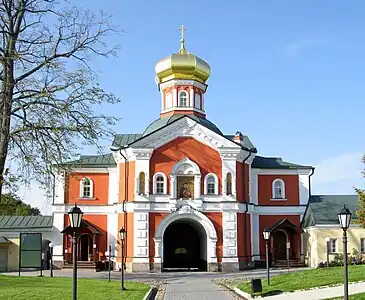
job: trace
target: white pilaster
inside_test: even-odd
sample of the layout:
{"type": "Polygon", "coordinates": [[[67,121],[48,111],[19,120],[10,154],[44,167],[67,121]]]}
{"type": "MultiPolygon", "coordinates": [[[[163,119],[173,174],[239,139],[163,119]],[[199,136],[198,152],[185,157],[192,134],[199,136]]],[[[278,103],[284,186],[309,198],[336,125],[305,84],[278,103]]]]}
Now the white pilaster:
{"type": "Polygon", "coordinates": [[[134,255],[133,262],[140,263],[149,263],[148,251],[149,243],[149,226],[148,228],[149,220],[149,212],[135,212],[134,215],[134,255]]]}
{"type": "Polygon", "coordinates": [[[108,190],[108,204],[118,203],[118,183],[117,172],[117,168],[110,168],[108,169],[109,173],[108,190]]]}
{"type": "Polygon", "coordinates": [[[190,107],[194,107],[195,98],[193,97],[195,97],[195,93],[193,88],[190,89],[189,105],[190,107]]]}
{"type": "Polygon", "coordinates": [[[251,176],[251,203],[258,205],[258,174],[256,173],[252,173],[251,176]]]}
{"type": "Polygon", "coordinates": [[[176,189],[177,191],[176,182],[176,176],[174,175],[170,175],[170,194],[172,199],[176,199],[177,195],[176,189]]]}
{"type": "Polygon", "coordinates": [[[299,180],[299,194],[300,204],[302,205],[306,205],[309,199],[309,176],[305,174],[306,175],[300,175],[298,176],[299,180]]]}
{"type": "Polygon", "coordinates": [[[54,232],[58,232],[58,234],[54,234],[52,242],[54,243],[53,254],[53,260],[56,261],[63,261],[64,248],[63,241],[63,235],[64,234],[60,233],[64,228],[64,214],[62,213],[53,213],[53,225],[55,229],[54,232]]]}
{"type": "Polygon", "coordinates": [[[222,262],[238,262],[237,251],[237,213],[235,212],[223,212],[222,215],[223,221],[222,219],[223,229],[223,255],[222,262]]]}
{"type": "Polygon", "coordinates": [[[197,199],[201,197],[201,175],[195,175],[194,178],[194,199],[197,199]]]}
{"type": "Polygon", "coordinates": [[[65,178],[63,172],[61,173],[56,175],[55,178],[55,195],[54,204],[64,204],[65,202],[65,178]]]}
{"type": "Polygon", "coordinates": [[[107,251],[109,251],[109,246],[110,244],[113,253],[115,253],[117,252],[116,243],[117,245],[118,235],[118,215],[116,212],[112,212],[107,214],[107,251]]]}
{"type": "Polygon", "coordinates": [[[260,246],[259,248],[260,239],[262,235],[263,234],[259,232],[259,215],[255,214],[256,213],[251,213],[250,216],[251,237],[251,252],[253,256],[253,260],[259,260],[260,258],[259,253],[260,255],[260,246]]]}
{"type": "Polygon", "coordinates": [[[174,88],[173,91],[173,107],[177,107],[178,105],[178,93],[177,88],[174,88]]]}

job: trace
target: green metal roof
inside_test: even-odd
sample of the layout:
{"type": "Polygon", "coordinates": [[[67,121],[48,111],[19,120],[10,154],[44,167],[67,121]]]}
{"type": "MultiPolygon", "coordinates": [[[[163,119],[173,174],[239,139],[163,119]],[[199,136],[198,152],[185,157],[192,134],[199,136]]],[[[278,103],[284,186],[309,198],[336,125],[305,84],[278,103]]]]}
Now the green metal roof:
{"type": "Polygon", "coordinates": [[[117,148],[122,147],[128,145],[143,136],[141,135],[143,134],[116,134],[112,143],[111,148],[117,148]]]}
{"type": "Polygon", "coordinates": [[[0,216],[0,232],[8,232],[31,231],[40,231],[38,232],[52,231],[53,225],[53,216],[0,216]]]}
{"type": "Polygon", "coordinates": [[[215,124],[204,118],[201,118],[197,116],[193,115],[186,115],[182,114],[180,115],[176,114],[175,116],[175,114],[169,117],[161,118],[160,118],[152,122],[146,129],[143,134],[143,136],[145,136],[155,131],[160,129],[165,126],[173,122],[183,118],[188,117],[200,124],[215,132],[220,135],[224,135],[222,133],[215,124]]]}
{"type": "Polygon", "coordinates": [[[307,227],[317,225],[322,225],[339,224],[338,217],[337,215],[345,204],[352,213],[352,219],[355,220],[357,219],[356,212],[358,204],[358,195],[312,195],[309,200],[306,211],[303,217],[302,223],[302,227],[307,227]]]}
{"type": "Polygon", "coordinates": [[[278,157],[269,157],[255,156],[251,166],[252,168],[273,169],[308,169],[313,168],[312,166],[308,166],[295,164],[290,162],[283,161],[282,158],[278,157]]]}
{"type": "Polygon", "coordinates": [[[80,159],[73,161],[72,161],[67,164],[72,165],[74,166],[72,167],[81,167],[85,168],[96,167],[113,167],[117,166],[112,153],[108,153],[110,154],[96,155],[84,155],[80,156],[80,159]]]}

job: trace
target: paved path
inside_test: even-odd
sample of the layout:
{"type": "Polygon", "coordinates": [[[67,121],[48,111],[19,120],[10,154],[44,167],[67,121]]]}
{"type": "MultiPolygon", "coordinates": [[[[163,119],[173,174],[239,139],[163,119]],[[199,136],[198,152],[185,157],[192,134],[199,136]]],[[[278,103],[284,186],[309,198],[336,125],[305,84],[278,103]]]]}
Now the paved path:
{"type": "Polygon", "coordinates": [[[225,290],[221,287],[213,283],[209,278],[204,278],[188,279],[184,278],[186,279],[168,280],[166,289],[165,294],[164,300],[230,300],[234,299],[229,292],[225,290]]]}
{"type": "MultiPolygon", "coordinates": [[[[268,297],[265,297],[265,299],[270,300],[287,300],[291,299],[300,300],[313,300],[326,299],[338,297],[344,297],[344,290],[343,285],[340,286],[332,287],[315,289],[311,290],[294,292],[285,294],[272,296],[268,297]]],[[[350,295],[354,294],[363,293],[365,292],[365,281],[360,283],[350,284],[349,287],[349,293],[350,295]]]]}

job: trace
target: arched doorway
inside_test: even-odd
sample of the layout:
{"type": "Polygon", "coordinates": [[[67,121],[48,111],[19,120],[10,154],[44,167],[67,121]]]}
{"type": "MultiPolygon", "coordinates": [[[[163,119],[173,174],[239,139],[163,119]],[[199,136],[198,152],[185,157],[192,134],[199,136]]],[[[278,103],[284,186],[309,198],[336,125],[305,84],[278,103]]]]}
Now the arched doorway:
{"type": "Polygon", "coordinates": [[[170,224],[165,230],[163,238],[163,269],[166,271],[179,271],[188,270],[192,271],[196,270],[203,271],[207,271],[207,265],[206,234],[203,227],[196,222],[189,220],[179,220],[170,224]]]}
{"type": "Polygon", "coordinates": [[[287,258],[287,244],[288,240],[287,233],[284,231],[279,229],[275,231],[274,231],[272,235],[274,251],[274,256],[275,260],[286,260],[287,258]]]}
{"type": "Polygon", "coordinates": [[[81,261],[89,261],[89,255],[92,255],[92,246],[93,248],[92,237],[88,234],[83,234],[79,237],[78,244],[78,260],[81,261]]]}

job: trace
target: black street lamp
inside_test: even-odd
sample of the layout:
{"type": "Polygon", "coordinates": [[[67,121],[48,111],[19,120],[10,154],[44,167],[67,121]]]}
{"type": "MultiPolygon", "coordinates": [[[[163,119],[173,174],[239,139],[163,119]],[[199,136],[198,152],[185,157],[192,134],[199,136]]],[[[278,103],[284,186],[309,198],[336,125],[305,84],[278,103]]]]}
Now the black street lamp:
{"type": "Polygon", "coordinates": [[[343,246],[344,266],[344,300],[348,300],[348,265],[347,260],[348,262],[347,251],[347,229],[349,228],[352,214],[345,204],[342,210],[338,213],[338,217],[340,225],[343,230],[343,246]]]}
{"type": "Polygon", "coordinates": [[[54,245],[52,242],[49,244],[50,252],[50,277],[53,277],[53,249],[54,245]]]}
{"type": "Polygon", "coordinates": [[[75,206],[68,212],[70,223],[71,228],[73,228],[73,240],[72,238],[73,246],[73,300],[77,300],[77,232],[80,228],[82,219],[83,213],[79,207],[75,204],[75,206]]]}
{"type": "Polygon", "coordinates": [[[266,228],[265,228],[263,232],[263,236],[265,241],[266,247],[266,259],[267,277],[267,284],[270,285],[270,281],[269,264],[269,257],[268,244],[270,237],[271,232],[270,229],[266,228]]]}
{"type": "Polygon", "coordinates": [[[124,259],[125,253],[124,255],[125,242],[126,232],[124,228],[125,227],[122,227],[119,232],[121,243],[121,291],[127,290],[126,289],[124,286],[124,268],[125,266],[124,259]]]}

